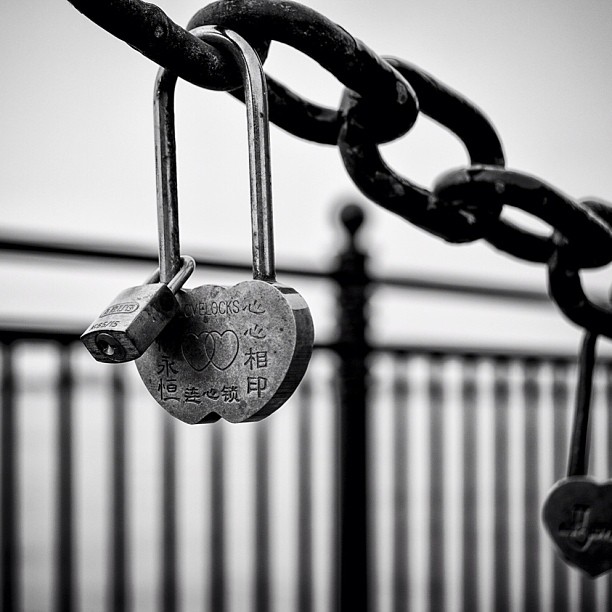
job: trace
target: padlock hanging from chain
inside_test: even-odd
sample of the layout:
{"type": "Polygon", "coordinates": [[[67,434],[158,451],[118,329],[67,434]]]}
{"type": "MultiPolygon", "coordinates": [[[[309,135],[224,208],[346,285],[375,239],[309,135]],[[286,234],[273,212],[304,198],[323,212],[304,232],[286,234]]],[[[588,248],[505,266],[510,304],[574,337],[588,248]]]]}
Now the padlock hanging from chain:
{"type": "MultiPolygon", "coordinates": [[[[305,373],[312,351],[314,331],[310,311],[305,301],[295,289],[277,283],[275,270],[270,170],[269,126],[265,77],[258,56],[246,41],[234,32],[206,25],[191,32],[200,39],[227,49],[239,64],[244,82],[248,130],[253,266],[253,280],[244,281],[232,287],[206,285],[178,292],[179,312],[153,345],[137,362],[138,371],[150,393],[161,406],[178,419],[191,424],[215,421],[221,417],[233,423],[259,420],[276,410],[291,396],[305,373]]],[[[158,73],[155,90],[156,148],[158,186],[158,214],[160,245],[160,277],[163,282],[176,273],[180,257],[173,97],[177,76],[162,68],[158,73]]]]}
{"type": "Polygon", "coordinates": [[[543,521],[558,550],[567,562],[579,568],[594,578],[612,569],[612,481],[600,483],[587,476],[589,459],[589,423],[597,333],[588,331],[585,335],[579,362],[579,380],[566,477],[555,484],[545,502],[542,512],[543,521]]]}

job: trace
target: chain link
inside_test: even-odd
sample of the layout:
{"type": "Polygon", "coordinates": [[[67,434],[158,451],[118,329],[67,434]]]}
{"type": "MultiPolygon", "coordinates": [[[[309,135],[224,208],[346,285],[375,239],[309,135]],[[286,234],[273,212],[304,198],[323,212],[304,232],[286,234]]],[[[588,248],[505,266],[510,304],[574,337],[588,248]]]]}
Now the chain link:
{"type": "MultiPolygon", "coordinates": [[[[359,120],[362,97],[347,89],[341,105],[346,118],[339,136],[338,144],[345,167],[354,182],[367,197],[411,222],[450,242],[470,242],[484,236],[488,225],[500,216],[502,204],[476,209],[471,205],[453,209],[436,206],[428,190],[409,181],[392,170],[383,160],[374,141],[370,136],[368,127],[359,120]]],[[[469,154],[471,163],[495,164],[504,165],[504,156],[501,143],[492,125],[482,113],[468,101],[427,73],[399,59],[387,58],[388,63],[394,66],[413,86],[419,102],[421,112],[439,123],[457,136],[463,143],[469,154]]]]}
{"type": "MultiPolygon", "coordinates": [[[[575,264],[579,267],[596,268],[612,262],[612,228],[595,211],[592,207],[574,200],[537,178],[523,173],[493,166],[475,165],[470,167],[451,171],[441,176],[434,186],[432,199],[436,207],[462,210],[470,208],[477,214],[483,208],[514,206],[546,222],[558,231],[558,239],[571,244],[575,264]]],[[[539,250],[543,253],[548,249],[554,251],[554,239],[531,234],[531,240],[543,243],[539,250]],[[552,243],[552,248],[543,245],[552,243]]],[[[511,233],[514,228],[508,224],[504,231],[511,233]]],[[[516,237],[513,241],[519,247],[520,243],[516,237]]]]}
{"type": "Polygon", "coordinates": [[[612,312],[608,305],[594,303],[586,295],[583,289],[578,269],[574,265],[572,257],[569,253],[568,244],[557,246],[548,263],[548,273],[549,293],[566,317],[577,325],[597,334],[612,338],[612,312]]]}
{"type": "MultiPolygon", "coordinates": [[[[418,103],[413,88],[395,69],[345,30],[317,12],[300,4],[283,0],[220,0],[199,10],[188,23],[188,29],[206,25],[215,25],[235,30],[240,33],[253,45],[255,41],[268,45],[272,40],[286,44],[306,54],[335,76],[345,86],[363,96],[364,101],[359,118],[367,126],[372,136],[379,143],[390,141],[407,132],[413,125],[418,115],[418,103]]],[[[341,111],[333,111],[316,105],[294,94],[284,97],[287,113],[282,113],[287,122],[280,127],[311,140],[308,127],[322,115],[329,118],[325,123],[330,130],[317,142],[335,145],[342,122],[341,111]]],[[[282,92],[277,83],[268,78],[270,86],[278,93],[282,92]]]]}
{"type": "MultiPolygon", "coordinates": [[[[270,117],[275,124],[298,137],[318,143],[338,146],[348,174],[367,198],[448,242],[459,243],[485,239],[494,247],[522,260],[548,264],[550,295],[572,322],[612,338],[612,310],[589,301],[581,286],[580,269],[600,267],[612,263],[612,205],[600,200],[574,200],[536,177],[506,168],[502,144],[491,122],[474,104],[424,71],[397,58],[382,58],[339,26],[312,9],[288,0],[221,0],[203,8],[189,21],[188,30],[209,24],[238,31],[253,46],[264,63],[272,41],[278,41],[302,51],[335,76],[346,87],[339,109],[326,108],[308,101],[267,75],[270,117]],[[444,173],[429,190],[399,175],[384,162],[376,146],[403,136],[414,124],[420,111],[455,135],[464,144],[470,161],[467,167],[444,173]],[[548,223],[552,228],[550,235],[542,235],[513,224],[501,216],[507,206],[516,207],[548,223]]],[[[83,0],[68,0],[83,14],[157,63],[200,87],[229,91],[241,100],[240,75],[233,60],[220,50],[201,41],[170,20],[157,6],[138,0],[109,0],[100,4],[83,0]]]]}

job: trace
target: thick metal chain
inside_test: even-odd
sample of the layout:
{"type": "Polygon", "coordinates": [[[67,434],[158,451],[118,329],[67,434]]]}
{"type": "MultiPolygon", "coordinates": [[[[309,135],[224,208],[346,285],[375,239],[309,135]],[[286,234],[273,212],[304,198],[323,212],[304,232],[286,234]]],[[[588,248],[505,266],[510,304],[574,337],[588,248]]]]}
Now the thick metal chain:
{"type": "Polygon", "coordinates": [[[459,243],[485,239],[496,248],[523,260],[548,264],[551,296],[571,321],[612,338],[612,314],[607,308],[590,303],[581,287],[579,269],[604,266],[612,262],[612,205],[600,201],[572,199],[536,177],[506,169],[502,144],[491,122],[474,104],[427,73],[399,59],[380,57],[341,27],[310,8],[289,0],[220,0],[197,11],[185,30],[170,20],[157,6],[138,0],[108,0],[100,4],[86,0],[69,0],[80,12],[157,63],[200,87],[227,91],[242,99],[240,75],[234,61],[223,52],[191,35],[187,30],[210,24],[236,31],[248,40],[264,62],[271,42],[279,41],[304,52],[332,74],[346,87],[339,109],[329,109],[307,101],[267,75],[270,118],[276,125],[303,139],[339,147],[347,172],[364,195],[384,208],[447,241],[459,243]],[[384,162],[376,146],[403,136],[414,125],[419,111],[446,128],[463,142],[469,157],[469,166],[443,174],[429,190],[399,175],[384,162]],[[501,217],[504,207],[517,207],[543,220],[553,228],[548,237],[511,224],[501,217]]]}

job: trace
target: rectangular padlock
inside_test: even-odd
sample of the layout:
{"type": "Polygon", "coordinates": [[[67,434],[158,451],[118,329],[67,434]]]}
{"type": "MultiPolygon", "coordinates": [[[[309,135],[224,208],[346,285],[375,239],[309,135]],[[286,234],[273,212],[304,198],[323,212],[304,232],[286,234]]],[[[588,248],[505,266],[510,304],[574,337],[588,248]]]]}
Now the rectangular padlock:
{"type": "Polygon", "coordinates": [[[120,293],[87,329],[81,336],[81,341],[96,360],[107,363],[121,363],[140,358],[175,315],[178,309],[178,302],[175,295],[192,273],[195,267],[195,261],[189,256],[180,257],[181,266],[178,272],[167,284],[159,281],[159,268],[145,284],[127,289],[120,293]]]}
{"type": "Polygon", "coordinates": [[[165,283],[153,283],[129,288],[121,292],[87,329],[81,336],[81,340],[96,360],[108,363],[118,363],[133,360],[141,356],[174,316],[179,306],[175,296],[165,283]]]}

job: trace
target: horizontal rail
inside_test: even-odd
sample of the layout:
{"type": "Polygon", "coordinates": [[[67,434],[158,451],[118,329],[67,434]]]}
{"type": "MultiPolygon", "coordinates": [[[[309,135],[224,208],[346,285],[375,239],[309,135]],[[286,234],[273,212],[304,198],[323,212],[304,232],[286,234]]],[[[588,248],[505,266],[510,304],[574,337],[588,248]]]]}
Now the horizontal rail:
{"type": "MultiPolygon", "coordinates": [[[[111,260],[138,263],[158,263],[158,256],[157,252],[124,244],[88,244],[59,239],[42,239],[12,238],[8,236],[0,236],[0,251],[5,251],[31,255],[48,255],[73,258],[111,260]]],[[[241,272],[252,272],[252,263],[232,262],[230,257],[224,257],[196,256],[195,260],[197,265],[202,267],[241,272]]],[[[278,272],[286,275],[324,279],[329,277],[329,272],[294,266],[277,267],[278,272]]]]}
{"type": "MultiPolygon", "coordinates": [[[[553,306],[547,293],[538,290],[507,286],[496,286],[467,282],[450,281],[445,279],[432,279],[413,276],[409,277],[400,277],[382,276],[372,279],[376,285],[391,288],[415,290],[430,292],[439,292],[459,294],[469,297],[475,297],[482,299],[518,301],[540,305],[553,306]]],[[[597,298],[600,302],[606,301],[603,294],[597,298]]]]}
{"type": "MultiPolygon", "coordinates": [[[[397,357],[419,355],[430,357],[454,357],[466,360],[484,358],[497,360],[546,361],[555,362],[561,365],[575,363],[578,357],[578,348],[574,352],[569,349],[556,349],[476,345],[458,346],[452,345],[433,345],[427,342],[402,345],[383,344],[372,346],[372,352],[381,355],[391,355],[397,357]]],[[[612,365],[612,355],[598,354],[597,362],[607,366],[612,365]]]]}
{"type": "Polygon", "coordinates": [[[19,323],[12,320],[0,321],[0,343],[5,344],[10,344],[17,341],[48,341],[57,342],[61,344],[68,344],[78,340],[82,332],[86,329],[87,325],[83,325],[79,330],[76,325],[72,324],[68,325],[45,322],[19,323]]]}
{"type": "MultiPolygon", "coordinates": [[[[47,255],[72,258],[109,260],[138,263],[157,263],[158,257],[156,252],[130,245],[116,243],[100,244],[82,243],[67,239],[31,238],[4,236],[0,235],[0,251],[18,253],[28,255],[47,255]]],[[[544,291],[508,286],[494,286],[468,281],[462,282],[412,275],[410,276],[389,276],[369,277],[369,281],[374,286],[407,290],[448,293],[483,299],[524,302],[534,305],[552,306],[550,299],[544,291]]],[[[200,255],[194,257],[198,266],[212,269],[251,273],[252,269],[251,263],[237,262],[228,257],[213,257],[200,255]]],[[[332,280],[335,273],[331,270],[314,269],[308,266],[278,266],[277,271],[281,275],[328,280],[332,280]]],[[[592,296],[595,301],[605,302],[606,298],[604,294],[592,296]]]]}
{"type": "MultiPolygon", "coordinates": [[[[369,347],[370,352],[376,355],[405,356],[422,355],[430,357],[454,357],[466,359],[488,358],[499,360],[509,359],[530,360],[547,360],[562,363],[574,363],[577,359],[577,353],[570,350],[558,349],[546,349],[505,346],[467,345],[434,345],[424,341],[404,344],[374,344],[369,347]]],[[[0,320],[0,344],[9,344],[19,341],[43,341],[67,344],[78,341],[87,324],[77,327],[73,324],[67,325],[63,323],[35,322],[30,325],[12,320],[0,320]]],[[[313,349],[321,351],[339,352],[341,348],[340,342],[316,342],[313,349]]],[[[612,355],[606,355],[602,350],[598,356],[598,363],[612,366],[612,355]]]]}

